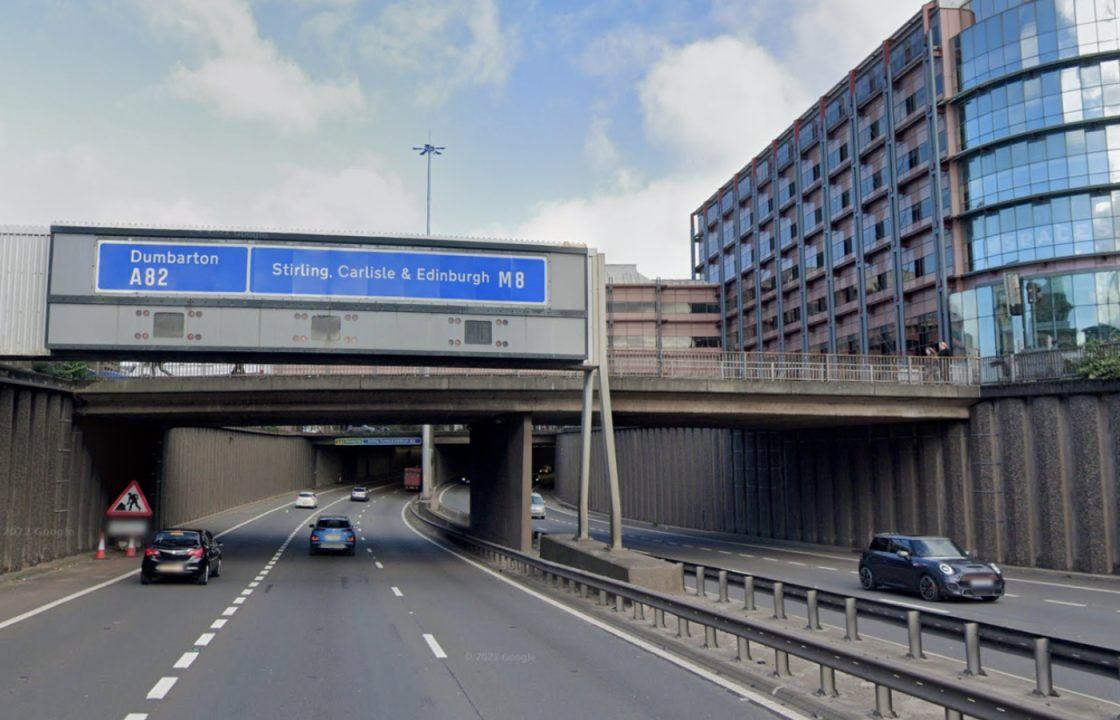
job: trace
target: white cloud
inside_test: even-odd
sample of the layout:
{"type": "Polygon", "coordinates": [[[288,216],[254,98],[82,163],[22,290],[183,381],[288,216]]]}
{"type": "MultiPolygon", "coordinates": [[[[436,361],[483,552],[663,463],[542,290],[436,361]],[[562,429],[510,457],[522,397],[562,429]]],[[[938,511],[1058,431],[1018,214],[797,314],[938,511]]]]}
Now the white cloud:
{"type": "Polygon", "coordinates": [[[516,34],[507,28],[503,30],[499,11],[494,0],[410,0],[386,7],[375,24],[366,27],[362,32],[361,47],[366,58],[372,62],[413,74],[418,102],[425,105],[440,104],[461,87],[501,87],[506,81],[516,60],[517,52],[516,34]]]}
{"type": "Polygon", "coordinates": [[[295,62],[283,56],[273,43],[261,37],[248,5],[241,0],[169,0],[141,4],[156,25],[169,29],[196,44],[204,57],[198,64],[178,63],[167,79],[168,89],[178,97],[211,106],[225,117],[268,122],[285,132],[313,131],[325,118],[352,116],[364,112],[364,97],[356,79],[340,81],[315,81],[295,62]]]}
{"type": "Polygon", "coordinates": [[[374,160],[339,169],[312,168],[293,165],[281,169],[279,183],[261,192],[249,208],[250,222],[278,228],[364,232],[395,232],[420,233],[424,227],[423,201],[408,191],[400,177],[383,169],[374,160]]]}
{"type": "Polygon", "coordinates": [[[638,86],[646,133],[650,141],[672,150],[684,165],[722,174],[730,174],[765,147],[767,143],[810,104],[811,96],[792,69],[782,65],[761,46],[749,40],[724,36],[692,43],[668,53],[655,64],[638,86]]]}

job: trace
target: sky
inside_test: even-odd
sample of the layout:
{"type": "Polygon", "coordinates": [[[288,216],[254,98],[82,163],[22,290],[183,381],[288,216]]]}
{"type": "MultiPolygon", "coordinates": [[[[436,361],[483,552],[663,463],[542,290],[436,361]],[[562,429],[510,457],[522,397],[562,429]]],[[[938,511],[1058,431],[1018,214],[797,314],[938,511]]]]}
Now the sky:
{"type": "Polygon", "coordinates": [[[920,0],[392,0],[5,0],[0,7],[0,225],[44,225],[54,222],[118,223],[170,227],[222,226],[371,233],[424,233],[426,164],[412,149],[430,139],[447,150],[432,162],[432,234],[584,243],[606,251],[608,262],[637,264],[648,277],[687,277],[689,273],[689,214],[921,7],[920,0]]]}

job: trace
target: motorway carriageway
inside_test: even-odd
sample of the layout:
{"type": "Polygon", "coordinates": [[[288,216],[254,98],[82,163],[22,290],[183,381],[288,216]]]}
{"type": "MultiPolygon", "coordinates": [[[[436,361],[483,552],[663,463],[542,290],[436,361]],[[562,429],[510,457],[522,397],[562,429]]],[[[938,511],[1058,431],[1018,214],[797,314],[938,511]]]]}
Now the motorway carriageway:
{"type": "MultiPolygon", "coordinates": [[[[770,546],[737,540],[724,534],[624,522],[623,539],[626,547],[675,560],[748,573],[849,596],[897,604],[902,608],[947,615],[1061,637],[1115,649],[1120,653],[1120,578],[1062,578],[1059,573],[1005,567],[1007,595],[995,603],[953,600],[927,604],[916,595],[881,590],[866,592],[858,584],[858,554],[770,546]]],[[[1120,679],[1074,671],[1055,663],[1054,685],[1112,703],[1120,710],[1120,679]]],[[[1034,659],[985,648],[982,659],[986,670],[1014,675],[1034,682],[1034,659]]],[[[560,535],[577,533],[577,513],[548,499],[547,519],[534,521],[535,530],[560,535]]],[[[906,626],[860,616],[860,633],[897,643],[903,655],[907,650],[906,626]]],[[[926,632],[924,639],[924,651],[964,662],[963,643],[926,632]]],[[[469,513],[469,486],[449,485],[439,491],[440,502],[457,511],[469,513]]],[[[609,542],[609,522],[592,515],[591,537],[609,542]]],[[[843,628],[843,613],[821,607],[821,622],[843,628]]],[[[804,602],[787,597],[787,612],[805,617],[804,602]]],[[[760,590],[756,595],[759,607],[772,607],[769,593],[760,590]]],[[[742,607],[742,589],[731,587],[731,595],[742,607]]],[[[716,582],[709,576],[708,595],[716,598],[716,582]]],[[[688,587],[696,587],[689,575],[688,587]]]]}
{"type": "Polygon", "coordinates": [[[292,508],[295,493],[212,516],[203,524],[224,542],[223,572],[206,586],[176,583],[139,584],[137,558],[124,568],[81,560],[63,569],[0,582],[0,707],[4,718],[145,720],[215,718],[554,718],[558,713],[579,717],[642,718],[800,718],[799,714],[665,653],[519,585],[445,547],[405,522],[404,506],[416,495],[380,488],[369,503],[350,503],[346,487],[322,492],[318,511],[292,508]],[[318,512],[349,515],[356,523],[360,540],[356,556],[308,556],[308,525],[318,512]]]}

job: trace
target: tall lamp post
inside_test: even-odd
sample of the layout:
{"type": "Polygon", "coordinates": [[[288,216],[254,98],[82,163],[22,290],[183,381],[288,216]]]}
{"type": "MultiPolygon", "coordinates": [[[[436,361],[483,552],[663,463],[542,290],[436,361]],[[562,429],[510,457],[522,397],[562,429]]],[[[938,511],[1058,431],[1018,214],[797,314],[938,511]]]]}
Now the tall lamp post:
{"type": "MultiPolygon", "coordinates": [[[[431,477],[433,470],[433,438],[432,425],[425,423],[422,427],[421,464],[422,473],[421,500],[430,501],[434,478],[431,477]]],[[[429,131],[428,142],[419,147],[414,146],[412,149],[419,152],[420,156],[426,157],[427,163],[426,225],[425,235],[431,237],[431,157],[441,155],[446,148],[442,146],[435,146],[431,144],[431,136],[429,131]]],[[[425,367],[423,373],[425,377],[429,375],[429,369],[425,367]]]]}
{"type": "Polygon", "coordinates": [[[419,155],[426,157],[427,163],[427,180],[426,213],[426,235],[431,236],[431,164],[432,156],[442,155],[442,153],[446,148],[442,146],[435,146],[431,144],[430,132],[429,135],[429,141],[422,146],[418,147],[414,146],[412,149],[419,152],[419,155]]]}

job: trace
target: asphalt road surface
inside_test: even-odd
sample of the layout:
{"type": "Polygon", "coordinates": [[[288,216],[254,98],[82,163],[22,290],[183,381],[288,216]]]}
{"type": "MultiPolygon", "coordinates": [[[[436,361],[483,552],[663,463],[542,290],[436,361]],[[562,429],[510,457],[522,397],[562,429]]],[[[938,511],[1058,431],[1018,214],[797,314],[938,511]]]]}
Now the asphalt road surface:
{"type": "Polygon", "coordinates": [[[225,531],[222,575],[205,586],[171,583],[140,586],[136,559],[115,576],[93,562],[0,585],[0,712],[4,718],[192,719],[197,718],[552,718],[556,716],[628,718],[755,718],[800,717],[744,690],[729,691],[700,672],[654,654],[451,553],[407,526],[402,511],[413,495],[390,489],[374,493],[371,503],[351,503],[344,489],[323,493],[319,512],[347,514],[361,526],[357,557],[307,555],[308,526],[316,511],[294,509],[290,499],[268,501],[210,518],[204,525],[216,534],[225,531]]]}

